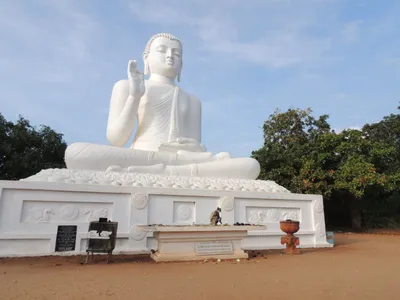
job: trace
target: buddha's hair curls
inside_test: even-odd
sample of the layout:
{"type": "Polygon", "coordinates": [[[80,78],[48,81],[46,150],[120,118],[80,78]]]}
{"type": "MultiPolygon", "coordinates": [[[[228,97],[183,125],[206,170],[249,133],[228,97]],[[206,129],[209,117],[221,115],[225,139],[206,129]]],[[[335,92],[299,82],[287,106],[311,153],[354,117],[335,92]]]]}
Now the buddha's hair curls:
{"type": "Polygon", "coordinates": [[[150,51],[150,48],[152,43],[156,38],[163,37],[168,39],[178,41],[180,44],[182,49],[182,44],[180,40],[175,36],[171,34],[167,33],[159,33],[154,35],[149,39],[149,40],[146,45],[145,49],[143,53],[143,55],[147,55],[150,51]]]}

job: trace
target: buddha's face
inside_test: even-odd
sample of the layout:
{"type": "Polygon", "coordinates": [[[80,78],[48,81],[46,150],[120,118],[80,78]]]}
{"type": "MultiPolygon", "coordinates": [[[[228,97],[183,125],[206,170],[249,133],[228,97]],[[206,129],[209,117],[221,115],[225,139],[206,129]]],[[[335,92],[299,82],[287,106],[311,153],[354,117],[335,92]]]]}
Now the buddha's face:
{"type": "Polygon", "coordinates": [[[182,50],[180,42],[175,40],[171,40],[167,38],[163,37],[157,37],[151,44],[149,52],[144,58],[148,65],[150,73],[162,75],[172,79],[176,77],[181,71],[182,67],[182,50]]]}

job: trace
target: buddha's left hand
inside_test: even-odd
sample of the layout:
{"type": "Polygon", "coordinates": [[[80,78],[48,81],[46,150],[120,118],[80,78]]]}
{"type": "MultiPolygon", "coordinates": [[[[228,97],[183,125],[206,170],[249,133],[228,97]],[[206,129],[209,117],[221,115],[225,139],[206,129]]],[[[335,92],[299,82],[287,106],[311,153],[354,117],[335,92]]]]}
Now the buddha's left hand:
{"type": "Polygon", "coordinates": [[[176,151],[181,150],[193,152],[205,152],[207,151],[205,147],[196,140],[191,138],[186,138],[180,137],[182,138],[177,138],[176,141],[161,144],[160,148],[162,149],[164,147],[176,149],[176,151]]]}
{"type": "Polygon", "coordinates": [[[176,141],[177,143],[185,145],[189,145],[196,148],[195,152],[206,152],[207,150],[205,146],[199,143],[196,139],[190,138],[179,137],[181,138],[177,138],[176,141]]]}
{"type": "Polygon", "coordinates": [[[202,148],[203,148],[205,152],[206,151],[205,147],[201,144],[195,139],[191,138],[189,138],[179,137],[181,138],[177,138],[176,141],[177,142],[181,144],[193,144],[197,145],[202,148]]]}

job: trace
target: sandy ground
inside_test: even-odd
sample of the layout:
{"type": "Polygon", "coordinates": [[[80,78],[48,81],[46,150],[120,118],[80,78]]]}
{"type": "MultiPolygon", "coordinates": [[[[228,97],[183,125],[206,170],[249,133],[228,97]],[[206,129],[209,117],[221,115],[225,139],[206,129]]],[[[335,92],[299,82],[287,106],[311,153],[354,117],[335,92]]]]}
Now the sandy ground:
{"type": "Polygon", "coordinates": [[[265,257],[260,256],[239,262],[227,261],[222,262],[172,263],[155,264],[146,257],[127,257],[117,256],[115,264],[105,265],[103,257],[97,257],[87,265],[80,265],[77,257],[60,257],[5,259],[0,260],[0,300],[47,299],[53,300],[62,299],[124,299],[182,299],[189,300],[206,299],[210,300],[241,299],[255,300],[260,299],[308,299],[339,299],[364,300],[373,299],[400,300],[400,235],[374,235],[336,234],[336,247],[332,249],[306,250],[299,256],[285,256],[276,251],[267,251],[265,257]]]}

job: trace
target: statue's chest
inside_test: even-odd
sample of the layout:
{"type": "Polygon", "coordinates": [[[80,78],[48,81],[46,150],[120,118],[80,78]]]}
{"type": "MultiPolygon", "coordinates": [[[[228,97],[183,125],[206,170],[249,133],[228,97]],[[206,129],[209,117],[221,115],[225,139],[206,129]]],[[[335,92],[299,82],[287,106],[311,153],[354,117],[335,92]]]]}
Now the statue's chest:
{"type": "Polygon", "coordinates": [[[188,96],[180,91],[173,88],[153,88],[148,89],[141,101],[139,110],[141,111],[142,115],[154,119],[166,119],[176,117],[184,119],[188,117],[190,109],[190,100],[188,96]]]}

